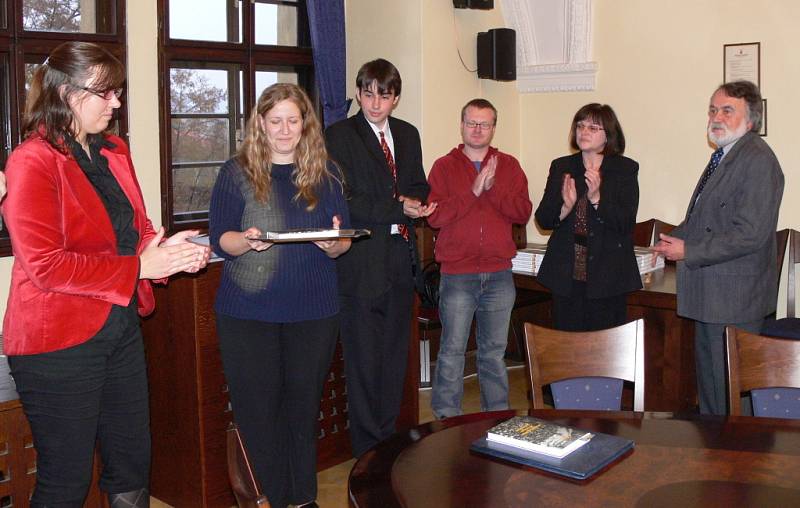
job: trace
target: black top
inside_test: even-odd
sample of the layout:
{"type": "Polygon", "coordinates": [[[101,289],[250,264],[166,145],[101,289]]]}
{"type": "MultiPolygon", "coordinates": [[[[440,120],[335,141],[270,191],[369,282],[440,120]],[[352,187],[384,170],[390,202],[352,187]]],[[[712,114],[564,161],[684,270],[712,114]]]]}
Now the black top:
{"type": "MultiPolygon", "coordinates": [[[[103,139],[89,143],[91,159],[77,141],[68,137],[67,144],[71,153],[102,201],[110,220],[117,239],[117,251],[119,255],[136,255],[139,236],[133,225],[134,212],[131,204],[109,167],[108,159],[99,151],[103,148],[114,148],[113,143],[103,139]]],[[[113,304],[111,314],[104,327],[97,334],[104,332],[114,333],[123,329],[130,320],[138,318],[136,312],[137,304],[135,290],[126,310],[122,314],[122,323],[117,316],[122,308],[113,304]]]]}
{"type": "Polygon", "coordinates": [[[67,143],[74,158],[96,191],[104,205],[117,238],[117,250],[119,255],[136,255],[139,236],[133,225],[133,208],[109,167],[107,158],[99,152],[103,148],[114,148],[113,144],[106,140],[100,140],[96,142],[90,142],[89,147],[91,154],[91,159],[76,140],[68,138],[67,143]]]}

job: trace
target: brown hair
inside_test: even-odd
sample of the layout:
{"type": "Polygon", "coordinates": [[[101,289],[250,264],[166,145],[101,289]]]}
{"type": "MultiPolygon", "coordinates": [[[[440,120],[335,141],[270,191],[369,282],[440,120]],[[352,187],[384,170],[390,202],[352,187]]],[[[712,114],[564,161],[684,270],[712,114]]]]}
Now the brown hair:
{"type": "Polygon", "coordinates": [[[402,81],[399,72],[395,66],[387,60],[379,58],[363,64],[357,73],[356,82],[358,90],[369,90],[375,82],[379,94],[390,93],[394,93],[396,97],[401,95],[402,81]]]}
{"type": "MultiPolygon", "coordinates": [[[[23,128],[25,136],[41,131],[44,138],[58,150],[67,153],[62,139],[65,135],[76,136],[75,126],[78,121],[69,105],[70,98],[85,91],[81,88],[93,76],[92,89],[105,90],[120,88],[125,80],[125,69],[119,60],[107,50],[97,44],[77,41],[70,41],[61,44],[54,49],[44,63],[38,67],[33,76],[26,100],[23,128]]],[[[86,136],[90,141],[104,134],[100,133],[86,136]]]]}
{"type": "Polygon", "coordinates": [[[290,100],[297,106],[301,113],[303,125],[299,142],[295,150],[295,167],[293,178],[298,191],[294,199],[303,198],[308,203],[307,210],[312,210],[316,207],[318,199],[314,191],[316,187],[329,178],[335,178],[327,169],[328,156],[323,139],[320,123],[312,104],[306,93],[297,85],[286,83],[277,83],[265,89],[260,96],[256,105],[251,112],[247,123],[244,140],[236,156],[254,190],[256,199],[263,203],[267,202],[271,184],[271,156],[265,132],[259,120],[281,101],[290,100]]]}
{"type": "Polygon", "coordinates": [[[623,154],[625,149],[625,138],[620,124],[612,108],[608,105],[596,103],[590,103],[580,108],[572,120],[569,138],[569,143],[572,149],[577,150],[581,150],[577,144],[576,135],[577,124],[582,121],[588,119],[600,125],[604,128],[607,140],[602,153],[608,156],[623,154]]]}

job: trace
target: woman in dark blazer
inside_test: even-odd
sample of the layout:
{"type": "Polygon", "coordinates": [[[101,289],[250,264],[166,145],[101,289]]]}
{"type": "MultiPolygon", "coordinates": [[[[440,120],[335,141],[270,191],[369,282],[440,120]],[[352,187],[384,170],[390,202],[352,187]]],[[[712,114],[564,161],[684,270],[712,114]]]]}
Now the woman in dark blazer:
{"type": "Polygon", "coordinates": [[[622,129],[612,108],[607,105],[592,103],[581,108],[573,118],[570,135],[570,145],[577,153],[554,160],[551,165],[543,198],[534,216],[543,229],[553,230],[543,262],[537,276],[538,280],[552,291],[554,327],[561,330],[582,331],[605,329],[626,323],[626,294],[642,287],[633,247],[633,233],[638,205],[638,163],[622,155],[626,146],[622,129]]]}

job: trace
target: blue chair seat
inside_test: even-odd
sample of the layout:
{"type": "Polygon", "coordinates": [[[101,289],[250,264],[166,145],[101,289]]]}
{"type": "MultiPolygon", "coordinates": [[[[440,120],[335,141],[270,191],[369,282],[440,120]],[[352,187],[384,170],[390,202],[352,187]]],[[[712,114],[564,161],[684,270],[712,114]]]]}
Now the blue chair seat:
{"type": "Polygon", "coordinates": [[[762,417],[785,418],[800,419],[800,389],[796,388],[766,388],[751,390],[752,403],[754,416],[762,417]]]}
{"type": "Polygon", "coordinates": [[[555,409],[600,410],[620,410],[623,383],[621,379],[605,377],[578,377],[550,383],[555,409]]]}

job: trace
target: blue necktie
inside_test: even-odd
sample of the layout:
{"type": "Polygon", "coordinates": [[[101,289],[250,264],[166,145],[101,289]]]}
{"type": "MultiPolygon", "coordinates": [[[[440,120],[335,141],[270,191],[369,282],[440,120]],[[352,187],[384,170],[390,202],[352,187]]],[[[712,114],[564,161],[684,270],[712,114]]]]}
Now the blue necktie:
{"type": "Polygon", "coordinates": [[[723,148],[719,148],[714,151],[706,168],[700,182],[695,199],[689,212],[690,216],[706,184],[717,168],[724,154],[723,148]]]}

